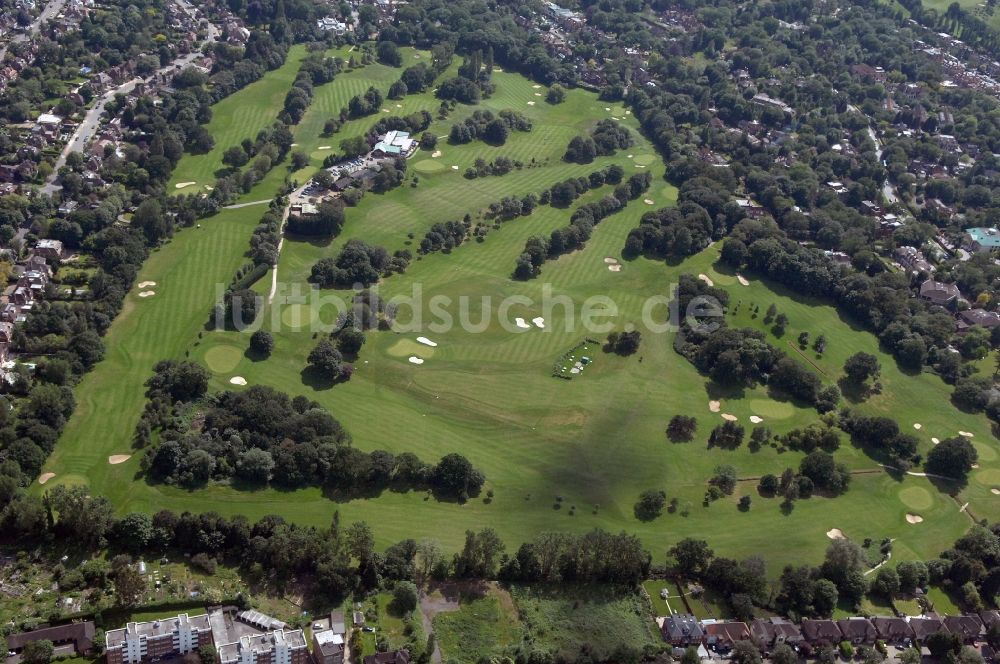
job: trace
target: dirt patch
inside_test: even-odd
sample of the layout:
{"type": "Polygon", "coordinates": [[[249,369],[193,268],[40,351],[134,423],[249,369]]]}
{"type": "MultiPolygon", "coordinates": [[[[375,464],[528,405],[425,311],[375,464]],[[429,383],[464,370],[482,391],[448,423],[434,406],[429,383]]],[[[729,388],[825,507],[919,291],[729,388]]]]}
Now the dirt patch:
{"type": "Polygon", "coordinates": [[[846,538],[842,531],[837,528],[833,528],[826,532],[827,537],[832,540],[841,539],[846,539],[846,538]]]}
{"type": "Polygon", "coordinates": [[[743,286],[749,286],[749,282],[746,278],[741,275],[737,275],[737,279],[739,283],[743,286]]]}
{"type": "Polygon", "coordinates": [[[728,413],[724,413],[720,415],[724,420],[734,422],[738,420],[738,417],[734,415],[728,413]]]}
{"type": "Polygon", "coordinates": [[[716,413],[720,411],[721,407],[720,401],[713,400],[709,402],[709,408],[710,412],[716,413]]]}
{"type": "Polygon", "coordinates": [[[57,475],[51,472],[48,472],[43,474],[38,478],[38,484],[43,485],[51,479],[57,475]]]}
{"type": "Polygon", "coordinates": [[[132,455],[112,455],[108,457],[108,463],[112,465],[116,465],[121,464],[130,459],[132,455]]]}
{"type": "Polygon", "coordinates": [[[905,518],[908,523],[913,524],[917,524],[923,522],[923,517],[912,513],[907,513],[905,518]]]}
{"type": "Polygon", "coordinates": [[[712,279],[705,274],[701,272],[698,276],[699,279],[706,283],[709,287],[714,287],[714,283],[712,279]]]}

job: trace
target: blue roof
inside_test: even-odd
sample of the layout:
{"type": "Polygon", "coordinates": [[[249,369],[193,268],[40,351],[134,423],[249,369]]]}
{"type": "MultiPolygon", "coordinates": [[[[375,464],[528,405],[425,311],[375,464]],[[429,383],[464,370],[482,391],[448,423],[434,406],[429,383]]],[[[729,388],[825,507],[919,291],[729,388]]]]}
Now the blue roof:
{"type": "Polygon", "coordinates": [[[974,228],[965,229],[970,236],[972,240],[985,247],[996,248],[1000,248],[1000,232],[995,228],[978,227],[974,228]]]}

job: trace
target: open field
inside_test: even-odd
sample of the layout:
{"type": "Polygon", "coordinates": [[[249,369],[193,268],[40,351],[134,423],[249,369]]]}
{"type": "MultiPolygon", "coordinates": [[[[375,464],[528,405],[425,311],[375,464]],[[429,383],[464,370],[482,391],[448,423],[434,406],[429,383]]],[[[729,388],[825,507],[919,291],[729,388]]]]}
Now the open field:
{"type": "Polygon", "coordinates": [[[465,664],[475,664],[503,652],[519,644],[522,638],[522,629],[510,595],[507,591],[492,585],[482,596],[462,596],[458,610],[440,613],[433,618],[433,627],[444,661],[465,664]]]}
{"type": "MultiPolygon", "coordinates": [[[[630,358],[598,353],[595,363],[580,380],[564,381],[550,377],[553,361],[588,335],[561,303],[546,311],[540,304],[546,291],[563,298],[578,312],[592,295],[607,295],[619,308],[612,327],[640,320],[647,297],[668,294],[681,273],[705,273],[732,295],[731,324],[762,326],[749,312],[751,301],[764,311],[772,301],[791,321],[783,337],[771,341],[796,356],[788,342],[804,330],[830,339],[825,357],[803,356],[828,383],[837,380],[844,358],[859,349],[880,355],[884,391],[859,407],[895,417],[905,429],[919,422],[925,447],[960,430],[974,432],[983,467],[962,495],[975,514],[989,514],[1000,499],[988,490],[1000,481],[1000,458],[985,417],[962,414],[947,402],[950,388],[933,375],[904,376],[873,338],[825,304],[802,300],[754,278],[746,287],[716,264],[717,246],[676,265],[643,259],[624,261],[621,272],[608,271],[605,257],[620,259],[626,234],[650,208],[640,199],[598,225],[585,249],[546,262],[541,277],[529,282],[511,281],[510,274],[527,238],[565,226],[575,207],[610,192],[608,188],[583,196],[569,211],[540,206],[532,215],[503,223],[481,243],[469,241],[450,252],[416,258],[405,275],[390,277],[379,287],[384,296],[409,294],[418,286],[425,295],[419,332],[370,332],[350,382],[323,390],[302,381],[306,356],[316,341],[309,327],[293,327],[282,305],[265,312],[263,326],[275,333],[276,347],[269,360],[254,362],[244,355],[249,335],[232,332],[201,332],[217,292],[240,263],[263,205],[227,211],[183,232],[151,257],[137,280],[157,281],[156,296],[141,300],[133,294],[107,337],[108,357],[78,386],[78,407],[45,470],[57,473],[51,483],[84,483],[110,498],[120,510],[213,510],[256,518],[275,512],[292,521],[326,527],[336,509],[346,521],[368,520],[380,545],[433,533],[449,551],[459,549],[466,529],[492,526],[511,549],[543,530],[623,529],[639,534],[660,563],[668,545],[685,536],[706,537],[720,555],[764,554],[773,573],[786,564],[818,561],[829,542],[825,531],[837,527],[853,539],[895,537],[894,558],[934,557],[970,524],[956,502],[922,478],[892,479],[846,440],[836,456],[858,472],[846,496],[802,500],[785,516],[775,500],[758,497],[755,479],[741,482],[735,495],[703,508],[704,485],[716,465],[728,463],[747,479],[797,466],[802,455],[794,452],[706,449],[705,439],[721,418],[707,407],[713,398],[744,424],[755,414],[777,434],[814,422],[816,411],[773,400],[764,388],[719,395],[672,347],[674,334],[644,332],[640,351],[630,358]],[[483,470],[496,497],[460,505],[435,501],[423,494],[386,492],[376,498],[333,503],[318,489],[241,491],[217,484],[198,491],[148,484],[138,477],[140,453],[122,465],[107,465],[108,455],[130,453],[132,432],[143,407],[142,384],[159,358],[195,358],[213,371],[213,389],[230,389],[233,375],[317,400],[343,422],[359,448],[411,451],[429,462],[457,450],[483,470]],[[481,333],[429,327],[429,295],[468,300],[471,321],[489,317],[481,333]],[[631,509],[641,490],[659,488],[690,509],[643,524],[631,509]],[[671,444],[663,433],[667,422],[675,413],[695,414],[700,426],[694,443],[671,444]],[[512,330],[497,321],[499,301],[514,294],[527,300],[506,312],[507,319],[544,317],[546,329],[512,330]],[[439,343],[432,353],[414,342],[419,333],[439,343]],[[745,493],[754,499],[749,513],[737,511],[736,502],[745,493]],[[419,367],[406,362],[415,347],[427,361],[419,367]],[[904,515],[917,509],[925,522],[910,526],[904,515]]],[[[414,246],[433,223],[471,215],[475,224],[486,207],[506,195],[523,195],[617,162],[630,174],[645,166],[655,177],[647,196],[659,207],[673,203],[676,192],[662,180],[663,167],[646,141],[589,165],[565,164],[560,158],[568,141],[600,119],[614,115],[635,130],[633,117],[583,91],[569,91],[565,104],[549,107],[531,82],[512,74],[496,74],[497,93],[481,107],[519,110],[535,122],[532,133],[513,133],[502,147],[439,144],[440,158],[418,151],[404,185],[384,195],[368,194],[348,215],[341,237],[329,242],[286,240],[278,269],[278,283],[304,287],[311,265],[354,237],[395,250],[414,246]],[[502,155],[539,165],[502,176],[467,180],[460,174],[479,157],[489,160],[502,155]]],[[[395,77],[391,69],[370,64],[317,89],[312,107],[296,131],[296,141],[320,163],[312,146],[333,145],[368,128],[379,116],[353,121],[332,138],[317,136],[326,117],[371,83],[385,89],[395,77]]],[[[287,170],[281,164],[243,200],[270,199],[287,170]]],[[[438,108],[430,93],[406,97],[399,112],[438,108]]],[[[473,108],[459,107],[449,119],[431,126],[440,136],[473,108]]],[[[256,103],[244,90],[233,103],[256,103]]],[[[331,319],[332,306],[317,317],[331,319]]]]}

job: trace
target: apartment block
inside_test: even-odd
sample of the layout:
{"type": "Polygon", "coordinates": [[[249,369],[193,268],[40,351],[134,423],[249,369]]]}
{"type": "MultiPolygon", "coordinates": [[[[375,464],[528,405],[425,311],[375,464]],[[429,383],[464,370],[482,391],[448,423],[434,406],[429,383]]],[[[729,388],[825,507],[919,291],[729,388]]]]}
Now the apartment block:
{"type": "Polygon", "coordinates": [[[237,641],[218,646],[219,664],[310,664],[311,659],[306,640],[302,630],[277,630],[264,634],[244,635],[237,641]]]}
{"type": "Polygon", "coordinates": [[[191,617],[186,614],[181,614],[173,618],[147,622],[129,622],[125,628],[111,630],[106,633],[106,652],[108,664],[145,664],[165,658],[182,655],[196,650],[203,645],[212,644],[212,632],[208,615],[203,614],[191,617]]]}

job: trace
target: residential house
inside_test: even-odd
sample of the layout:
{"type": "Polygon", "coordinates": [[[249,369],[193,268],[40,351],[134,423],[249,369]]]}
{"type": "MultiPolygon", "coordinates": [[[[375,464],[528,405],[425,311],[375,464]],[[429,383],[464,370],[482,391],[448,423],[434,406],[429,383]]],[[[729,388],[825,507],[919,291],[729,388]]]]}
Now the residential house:
{"type": "Polygon", "coordinates": [[[923,616],[909,618],[909,622],[910,626],[913,630],[915,640],[921,642],[931,635],[943,629],[943,621],[935,614],[928,614],[923,616]]]}
{"type": "Polygon", "coordinates": [[[837,623],[831,620],[812,620],[808,619],[802,621],[801,626],[802,635],[807,642],[811,644],[836,644],[843,640],[843,635],[840,628],[837,623]]]}
{"type": "Polygon", "coordinates": [[[945,628],[951,633],[960,637],[965,644],[970,645],[986,633],[983,622],[977,615],[973,615],[950,616],[946,616],[943,621],[945,628]]]}
{"type": "Polygon", "coordinates": [[[928,262],[921,251],[911,246],[900,246],[895,250],[894,255],[898,263],[912,275],[918,274],[922,272],[929,275],[935,272],[936,268],[928,262]]]}
{"type": "Polygon", "coordinates": [[[63,254],[63,246],[62,241],[50,239],[40,239],[33,249],[33,253],[46,259],[50,258],[60,260],[63,254]]]}
{"type": "Polygon", "coordinates": [[[766,651],[777,645],[784,643],[795,646],[803,642],[803,637],[799,627],[787,619],[776,617],[760,618],[753,620],[749,626],[752,638],[759,648],[766,651]]]}
{"type": "Polygon", "coordinates": [[[947,306],[956,301],[962,295],[956,285],[936,281],[932,279],[928,279],[920,285],[920,298],[932,304],[940,306],[947,306]]]}
{"type": "Polygon", "coordinates": [[[975,253],[986,252],[1000,248],[1000,231],[995,228],[990,228],[979,227],[965,229],[965,235],[961,244],[962,248],[975,253]]]}
{"type": "Polygon", "coordinates": [[[994,610],[984,610],[979,615],[984,624],[984,629],[988,630],[995,625],[1000,625],[1000,611],[994,610]]]}
{"type": "Polygon", "coordinates": [[[220,645],[217,649],[220,664],[310,664],[311,658],[304,634],[302,630],[288,630],[278,629],[264,634],[243,635],[237,642],[220,645]]]}
{"type": "Polygon", "coordinates": [[[744,622],[730,621],[702,621],[702,627],[705,633],[705,644],[719,652],[728,652],[737,641],[750,639],[749,627],[744,622]]]}
{"type": "Polygon", "coordinates": [[[172,618],[143,622],[130,622],[123,628],[107,631],[106,636],[106,655],[108,664],[146,664],[160,659],[182,655],[195,651],[201,646],[212,643],[212,630],[207,614],[192,616],[181,614],[172,618]]]}
{"type": "Polygon", "coordinates": [[[316,664],[343,664],[345,655],[345,635],[332,629],[318,631],[313,633],[313,654],[316,664]]]}
{"type": "Polygon", "coordinates": [[[701,643],[704,636],[704,631],[695,617],[690,614],[682,614],[678,613],[665,618],[661,630],[665,642],[677,647],[685,647],[701,643]]]}
{"type": "MultiPolygon", "coordinates": [[[[88,621],[38,629],[27,632],[13,634],[6,636],[7,650],[18,654],[28,643],[44,640],[50,641],[56,647],[72,644],[73,650],[78,655],[88,654],[92,651],[95,632],[95,625],[93,621],[88,621]]],[[[9,326],[9,322],[0,325],[5,325],[9,326]]]]}
{"type": "Polygon", "coordinates": [[[395,650],[367,656],[363,657],[363,664],[409,664],[410,660],[410,653],[406,650],[395,650]]]}
{"type": "Polygon", "coordinates": [[[854,645],[860,645],[865,644],[870,645],[874,644],[877,638],[877,631],[875,627],[867,618],[861,617],[850,617],[852,618],[842,619],[837,621],[837,625],[843,635],[843,639],[849,641],[854,645]]]}
{"type": "Polygon", "coordinates": [[[959,312],[956,317],[956,330],[959,334],[963,334],[968,331],[971,327],[983,327],[989,329],[1000,327],[1000,316],[995,312],[975,308],[959,312]]]}
{"type": "Polygon", "coordinates": [[[912,629],[909,624],[905,619],[896,617],[877,617],[872,619],[873,626],[874,625],[879,639],[889,644],[896,645],[905,645],[912,641],[914,634],[912,629]]]}

